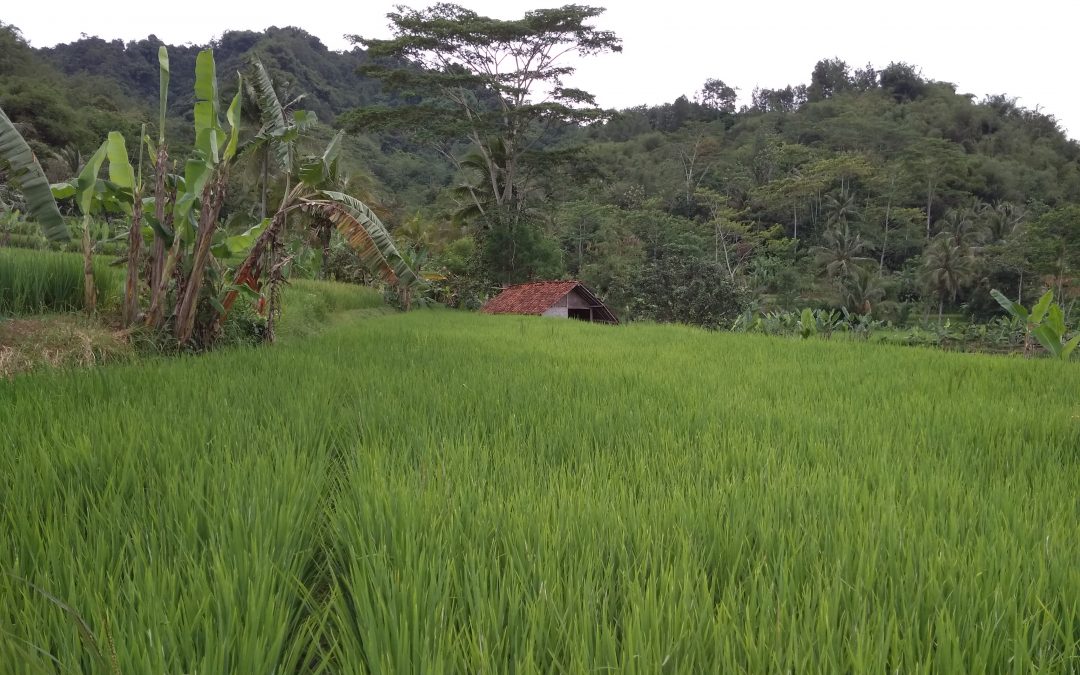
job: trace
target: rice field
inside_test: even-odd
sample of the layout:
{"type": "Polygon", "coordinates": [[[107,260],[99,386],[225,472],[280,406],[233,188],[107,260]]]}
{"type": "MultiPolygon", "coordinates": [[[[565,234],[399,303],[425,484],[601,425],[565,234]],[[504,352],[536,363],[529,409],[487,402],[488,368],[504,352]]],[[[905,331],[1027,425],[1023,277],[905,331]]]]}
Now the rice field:
{"type": "Polygon", "coordinates": [[[422,311],[340,324],[317,336],[270,349],[254,348],[70,373],[39,373],[0,383],[0,671],[7,673],[291,673],[1080,672],[1080,371],[1077,365],[854,343],[806,342],[655,326],[604,327],[568,321],[422,311]]]}
{"type": "MultiPolygon", "coordinates": [[[[7,315],[80,310],[84,308],[83,256],[79,254],[39,250],[0,247],[0,316],[7,315]]],[[[122,284],[123,271],[108,266],[108,261],[98,256],[94,262],[94,276],[99,302],[106,305],[117,302],[122,284]]]]}

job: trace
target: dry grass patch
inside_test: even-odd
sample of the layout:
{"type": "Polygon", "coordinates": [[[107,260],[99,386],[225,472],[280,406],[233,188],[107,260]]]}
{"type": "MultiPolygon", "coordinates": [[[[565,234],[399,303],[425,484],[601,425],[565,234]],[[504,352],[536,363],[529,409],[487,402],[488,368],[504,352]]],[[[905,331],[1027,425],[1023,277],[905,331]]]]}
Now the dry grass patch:
{"type": "Polygon", "coordinates": [[[132,352],[125,332],[78,315],[44,315],[30,318],[0,319],[0,378],[7,378],[42,367],[62,368],[91,366],[126,359],[132,352]]]}

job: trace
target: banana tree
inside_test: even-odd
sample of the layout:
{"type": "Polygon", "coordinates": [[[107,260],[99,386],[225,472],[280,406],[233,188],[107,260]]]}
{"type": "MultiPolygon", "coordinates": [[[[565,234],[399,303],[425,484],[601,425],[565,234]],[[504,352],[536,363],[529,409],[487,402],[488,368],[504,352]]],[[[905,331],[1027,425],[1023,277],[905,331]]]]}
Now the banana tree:
{"type": "Polygon", "coordinates": [[[1027,355],[1031,350],[1030,338],[1034,337],[1053,357],[1064,361],[1069,359],[1080,343],[1080,334],[1066,341],[1067,328],[1061,306],[1053,302],[1053,292],[1048,290],[1032,308],[1030,312],[1020,303],[1011,300],[995,289],[990,293],[998,303],[1012,316],[1024,324],[1026,333],[1024,350],[1027,355]]]}
{"type": "Polygon", "coordinates": [[[177,216],[175,220],[179,228],[185,224],[197,205],[199,209],[190,274],[176,310],[175,334],[180,344],[189,343],[194,330],[197,307],[221,208],[225,200],[229,167],[236,155],[239,143],[242,79],[236,94],[226,112],[229,132],[221,125],[215,60],[211,50],[203,50],[196,58],[196,70],[194,118],[196,135],[195,154],[186,162],[184,182],[185,193],[176,200],[177,216]]]}
{"type": "Polygon", "coordinates": [[[70,240],[70,232],[59,211],[51,191],[49,182],[30,147],[6,114],[0,108],[0,166],[6,167],[9,181],[21,191],[25,198],[28,214],[39,223],[46,238],[56,242],[65,242],[70,240]]]}
{"type": "Polygon", "coordinates": [[[248,80],[249,97],[255,102],[258,109],[260,124],[259,131],[243,150],[244,155],[259,155],[260,171],[260,218],[267,218],[267,199],[269,182],[270,154],[275,155],[278,169],[284,172],[288,181],[295,160],[296,144],[301,134],[318,123],[314,112],[291,109],[303,99],[302,95],[284,103],[279,98],[269,74],[259,59],[253,56],[251,60],[251,73],[248,80]]]}
{"type": "MultiPolygon", "coordinates": [[[[216,326],[219,330],[243,288],[257,292],[261,287],[260,278],[267,269],[266,254],[279,244],[290,214],[299,210],[319,221],[329,223],[341,233],[346,241],[358,254],[363,264],[385,281],[398,287],[411,286],[417,282],[417,275],[399,250],[387,228],[368,206],[354,197],[330,188],[342,184],[338,172],[338,158],[343,132],[336,135],[321,155],[295,162],[292,171],[296,180],[286,193],[278,209],[233,276],[232,287],[222,299],[216,326]]],[[[277,284],[281,280],[272,264],[270,270],[271,300],[267,335],[272,339],[277,284]]]]}
{"type": "Polygon", "coordinates": [[[51,198],[60,199],[74,197],[77,208],[82,217],[82,249],[84,260],[84,300],[87,311],[93,313],[96,309],[96,291],[93,275],[93,247],[91,235],[94,214],[103,213],[125,213],[133,216],[133,226],[140,227],[138,218],[142,208],[133,208],[135,183],[134,170],[129,160],[125,140],[120,133],[114,131],[90,157],[77,176],[68,182],[51,185],[51,198]],[[102,180],[99,175],[107,159],[108,161],[108,180],[102,180]]]}
{"type": "Polygon", "coordinates": [[[175,202],[175,180],[169,181],[169,160],[165,131],[170,73],[169,56],[165,46],[160,46],[158,54],[159,70],[159,100],[158,135],[156,145],[144,134],[144,141],[149,151],[154,177],[153,217],[151,223],[154,233],[150,259],[150,304],[146,319],[147,323],[155,327],[160,326],[163,316],[163,296],[167,288],[167,279],[163,278],[167,249],[173,241],[171,204],[175,202]]]}

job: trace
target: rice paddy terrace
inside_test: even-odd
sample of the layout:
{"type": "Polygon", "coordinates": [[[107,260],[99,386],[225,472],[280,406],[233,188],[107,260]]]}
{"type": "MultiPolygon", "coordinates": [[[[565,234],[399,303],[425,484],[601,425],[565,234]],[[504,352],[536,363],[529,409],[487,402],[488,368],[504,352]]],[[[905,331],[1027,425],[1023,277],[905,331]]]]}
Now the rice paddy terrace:
{"type": "Polygon", "coordinates": [[[0,673],[913,672],[1077,672],[1080,661],[1080,367],[1069,364],[815,340],[805,342],[653,326],[606,327],[571,321],[416,312],[339,324],[317,336],[268,349],[232,349],[197,358],[152,360],[85,371],[35,373],[0,383],[0,673]]]}

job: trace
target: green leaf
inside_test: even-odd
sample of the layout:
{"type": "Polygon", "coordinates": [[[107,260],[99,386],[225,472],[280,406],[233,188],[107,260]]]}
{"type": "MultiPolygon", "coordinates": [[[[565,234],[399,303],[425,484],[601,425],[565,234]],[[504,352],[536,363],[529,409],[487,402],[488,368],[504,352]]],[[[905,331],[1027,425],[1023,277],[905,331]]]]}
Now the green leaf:
{"type": "Polygon", "coordinates": [[[1007,298],[997,290],[994,289],[990,291],[991,296],[1011,315],[1021,321],[1026,322],[1029,315],[1026,309],[1022,305],[1007,298]]]}
{"type": "Polygon", "coordinates": [[[1048,352],[1057,357],[1061,358],[1062,346],[1060,340],[1060,336],[1054,333],[1050,327],[1046,325],[1040,325],[1032,330],[1032,334],[1038,341],[1048,352]]]}
{"type": "Polygon", "coordinates": [[[227,237],[223,243],[224,248],[226,252],[226,257],[231,256],[236,256],[247,252],[270,223],[271,219],[267,218],[247,230],[241,234],[227,237]]]}
{"type": "Polygon", "coordinates": [[[216,117],[216,106],[207,101],[199,101],[194,104],[194,118],[196,134],[196,142],[195,146],[203,155],[206,160],[215,164],[219,161],[220,153],[220,148],[218,130],[218,123],[216,117]]]}
{"type": "Polygon", "coordinates": [[[108,151],[108,141],[105,141],[91,157],[87,162],[77,179],[77,202],[80,212],[85,216],[91,213],[94,197],[97,190],[98,176],[108,151]]]}
{"type": "Polygon", "coordinates": [[[297,171],[297,176],[301,182],[311,188],[316,189],[326,186],[327,172],[324,163],[318,159],[304,162],[297,171]]]}
{"type": "Polygon", "coordinates": [[[109,180],[120,188],[133,191],[135,180],[134,171],[128,156],[125,139],[119,132],[111,131],[107,139],[107,156],[109,164],[109,180]]]}
{"type": "Polygon", "coordinates": [[[196,66],[195,95],[197,100],[211,102],[214,106],[213,111],[216,116],[218,100],[218,88],[216,74],[216,66],[212,49],[206,49],[199,52],[196,59],[196,66]]]}
{"type": "Polygon", "coordinates": [[[1047,325],[1057,335],[1059,340],[1066,332],[1066,327],[1062,310],[1060,306],[1056,303],[1052,303],[1048,311],[1045,319],[1043,323],[1047,325]]]}
{"type": "Polygon", "coordinates": [[[1072,353],[1080,343],[1080,334],[1077,334],[1063,346],[1060,355],[1063,360],[1069,359],[1072,353]]]}
{"type": "Polygon", "coordinates": [[[322,158],[323,163],[328,167],[337,160],[340,150],[341,142],[345,134],[344,130],[337,133],[328,145],[324,151],[322,158]]]}
{"type": "Polygon", "coordinates": [[[148,134],[143,136],[143,141],[146,146],[149,160],[152,167],[156,167],[157,159],[157,150],[158,144],[155,143],[148,134]]]}
{"type": "Polygon", "coordinates": [[[228,313],[221,300],[214,296],[209,296],[208,300],[213,307],[219,314],[224,315],[228,313]]]}
{"type": "Polygon", "coordinates": [[[318,119],[315,112],[304,110],[297,110],[292,112],[293,120],[293,125],[296,130],[303,131],[317,124],[318,119]]]}
{"type": "Polygon", "coordinates": [[[70,241],[70,233],[58,209],[48,180],[29,146],[4,112],[0,109],[0,165],[6,166],[8,170],[7,180],[17,187],[25,198],[29,215],[41,225],[44,236],[51,241],[70,241]]]}
{"type": "Polygon", "coordinates": [[[242,77],[238,75],[240,80],[237,92],[231,102],[226,114],[227,119],[230,126],[230,137],[223,156],[225,161],[231,160],[236,154],[241,123],[240,116],[241,116],[242,82],[242,77]]]}
{"type": "Polygon", "coordinates": [[[166,47],[163,45],[159,47],[158,55],[159,67],[159,126],[158,145],[164,144],[165,140],[166,117],[167,109],[168,90],[170,75],[169,57],[166,47]]]}
{"type": "Polygon", "coordinates": [[[229,290],[234,290],[245,296],[254,302],[262,299],[262,294],[257,290],[252,288],[246,284],[233,284],[229,286],[229,290]]]}
{"type": "Polygon", "coordinates": [[[1044,316],[1048,310],[1052,301],[1053,297],[1052,291],[1047,291],[1040,299],[1036,305],[1032,309],[1030,317],[1031,324],[1040,324],[1044,316]]]}
{"type": "Polygon", "coordinates": [[[196,102],[194,106],[194,120],[197,149],[202,152],[207,160],[215,164],[219,162],[221,150],[226,141],[227,137],[222,128],[219,118],[219,101],[215,62],[212,50],[203,50],[198,54],[196,62],[196,79],[195,88],[196,102]]]}
{"type": "MultiPolygon", "coordinates": [[[[286,121],[283,108],[274,89],[272,81],[260,60],[252,56],[252,68],[251,81],[255,94],[254,98],[259,109],[261,128],[260,133],[270,138],[279,138],[286,132],[286,121]]],[[[273,148],[282,169],[288,171],[292,166],[292,146],[287,143],[276,143],[273,148]]]]}
{"type": "Polygon", "coordinates": [[[183,185],[183,191],[179,191],[174,206],[174,218],[176,229],[182,228],[188,220],[202,194],[203,189],[212,172],[212,166],[205,161],[201,161],[197,159],[189,159],[185,165],[185,175],[183,185]]]}
{"type": "Polygon", "coordinates": [[[59,200],[71,198],[76,194],[77,188],[76,184],[72,181],[53,184],[50,187],[54,199],[59,200]]]}

